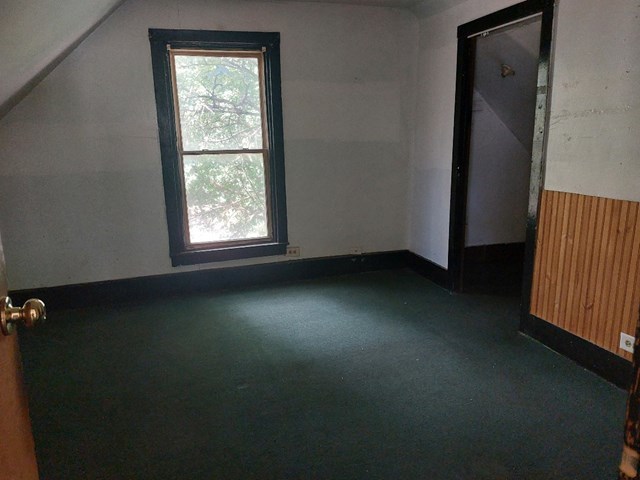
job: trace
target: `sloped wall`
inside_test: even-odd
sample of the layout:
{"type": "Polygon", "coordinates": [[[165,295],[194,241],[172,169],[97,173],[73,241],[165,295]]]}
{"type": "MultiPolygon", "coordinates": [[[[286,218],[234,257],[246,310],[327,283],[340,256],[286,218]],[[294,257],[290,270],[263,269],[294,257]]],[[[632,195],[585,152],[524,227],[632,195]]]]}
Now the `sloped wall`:
{"type": "Polygon", "coordinates": [[[479,93],[474,91],[471,141],[468,184],[467,222],[465,246],[475,246],[525,242],[531,152],[524,147],[479,93]]]}
{"type": "Polygon", "coordinates": [[[14,106],[48,73],[104,19],[121,4],[123,0],[58,0],[54,2],[47,0],[3,0],[0,12],[0,63],[2,67],[2,80],[0,84],[0,119],[14,106]]]}

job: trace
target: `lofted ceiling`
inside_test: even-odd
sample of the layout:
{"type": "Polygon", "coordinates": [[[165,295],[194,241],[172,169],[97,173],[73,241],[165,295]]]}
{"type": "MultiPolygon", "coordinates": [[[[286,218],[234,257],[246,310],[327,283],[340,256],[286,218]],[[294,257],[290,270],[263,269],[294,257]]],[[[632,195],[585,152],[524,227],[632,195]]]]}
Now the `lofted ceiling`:
{"type": "MultiPolygon", "coordinates": [[[[31,91],[46,75],[116,9],[126,0],[0,0],[0,119],[31,91]]],[[[460,3],[465,0],[290,0],[288,1],[338,3],[399,8],[408,9],[421,16],[428,16],[460,3]]]]}

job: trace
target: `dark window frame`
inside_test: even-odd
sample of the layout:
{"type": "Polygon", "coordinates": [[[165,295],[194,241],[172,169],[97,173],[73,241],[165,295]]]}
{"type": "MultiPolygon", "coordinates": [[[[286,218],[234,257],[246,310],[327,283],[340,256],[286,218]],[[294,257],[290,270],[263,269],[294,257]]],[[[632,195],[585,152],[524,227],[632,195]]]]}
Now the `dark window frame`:
{"type": "Polygon", "coordinates": [[[276,32],[244,32],[160,29],[149,29],[161,157],[170,251],[172,266],[285,254],[288,242],[287,233],[283,128],[281,91],[280,52],[280,34],[276,32]],[[244,240],[236,244],[224,246],[188,244],[185,238],[185,197],[180,157],[178,151],[175,108],[169,48],[173,50],[197,50],[262,51],[264,55],[264,78],[266,117],[268,140],[268,169],[265,173],[268,183],[267,209],[272,231],[271,239],[251,241],[244,240]]]}

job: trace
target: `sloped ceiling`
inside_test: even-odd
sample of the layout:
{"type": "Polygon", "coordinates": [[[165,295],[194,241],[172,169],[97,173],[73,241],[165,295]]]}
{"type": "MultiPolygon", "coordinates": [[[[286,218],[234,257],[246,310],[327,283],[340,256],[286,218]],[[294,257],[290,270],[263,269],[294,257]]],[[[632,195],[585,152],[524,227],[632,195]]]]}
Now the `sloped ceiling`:
{"type": "Polygon", "coordinates": [[[112,12],[121,4],[124,0],[1,0],[0,5],[0,119],[15,105],[71,51],[112,12]]]}
{"type": "Polygon", "coordinates": [[[541,22],[539,17],[477,39],[476,58],[475,87],[492,109],[520,142],[526,150],[530,151],[533,134],[534,117],[529,113],[535,110],[538,61],[541,22]],[[507,64],[515,70],[515,75],[501,78],[501,64],[507,64]]]}
{"type": "MultiPolygon", "coordinates": [[[[0,0],[0,119],[18,103],[59,63],[125,0],[0,0]]],[[[465,0],[292,0],[297,1],[339,3],[403,8],[408,9],[421,16],[427,16],[445,10],[465,0]]]]}

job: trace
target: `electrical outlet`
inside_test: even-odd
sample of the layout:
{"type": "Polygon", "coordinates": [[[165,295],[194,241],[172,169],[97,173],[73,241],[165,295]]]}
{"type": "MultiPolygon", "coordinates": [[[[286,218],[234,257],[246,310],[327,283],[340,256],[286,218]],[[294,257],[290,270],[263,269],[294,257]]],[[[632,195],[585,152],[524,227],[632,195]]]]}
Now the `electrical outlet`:
{"type": "Polygon", "coordinates": [[[300,247],[298,246],[288,246],[286,250],[285,256],[290,257],[299,257],[300,255],[300,247]]]}
{"type": "Polygon", "coordinates": [[[350,254],[353,255],[361,255],[364,253],[362,247],[352,247],[350,250],[350,254]]]}
{"type": "Polygon", "coordinates": [[[634,348],[635,338],[632,336],[621,332],[620,335],[620,340],[619,347],[624,350],[628,352],[633,353],[634,352],[634,348]]]}

